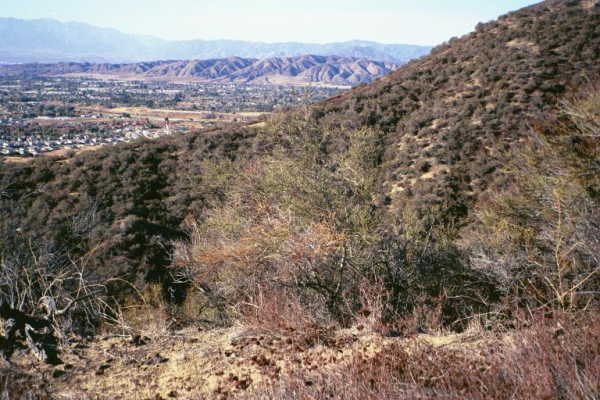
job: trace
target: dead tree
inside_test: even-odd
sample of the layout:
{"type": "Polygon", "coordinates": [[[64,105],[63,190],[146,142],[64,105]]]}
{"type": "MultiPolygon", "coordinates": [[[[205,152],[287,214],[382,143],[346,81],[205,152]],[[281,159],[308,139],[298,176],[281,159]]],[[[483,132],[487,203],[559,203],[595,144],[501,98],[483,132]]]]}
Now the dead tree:
{"type": "Polygon", "coordinates": [[[27,347],[40,361],[54,365],[61,364],[62,362],[59,357],[58,342],[56,335],[56,318],[67,313],[76,303],[97,294],[93,293],[75,299],[70,301],[68,305],[62,309],[57,308],[55,300],[51,297],[44,297],[40,299],[40,307],[46,308],[46,316],[43,318],[32,316],[11,307],[5,302],[0,301],[0,319],[4,320],[4,326],[5,338],[0,337],[0,355],[8,362],[16,349],[23,346],[22,341],[25,341],[27,347]]]}
{"type": "Polygon", "coordinates": [[[2,357],[8,362],[16,349],[23,346],[22,341],[25,340],[27,346],[36,357],[41,361],[54,365],[62,363],[58,356],[58,341],[54,335],[54,330],[51,321],[44,318],[33,317],[11,307],[4,301],[0,306],[0,318],[4,320],[4,325],[5,337],[0,339],[0,349],[2,357]]]}

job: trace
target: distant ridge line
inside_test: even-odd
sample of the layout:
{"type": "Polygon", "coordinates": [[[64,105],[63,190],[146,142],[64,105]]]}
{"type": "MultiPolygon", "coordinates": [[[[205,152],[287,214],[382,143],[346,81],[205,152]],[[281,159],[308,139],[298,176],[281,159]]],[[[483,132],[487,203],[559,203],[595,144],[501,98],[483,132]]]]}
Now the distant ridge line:
{"type": "Polygon", "coordinates": [[[66,63],[44,64],[37,63],[13,65],[0,65],[0,76],[81,76],[134,79],[189,80],[217,83],[262,84],[325,84],[345,86],[352,86],[363,83],[368,83],[399,68],[400,64],[349,57],[309,55],[294,57],[275,57],[262,59],[234,57],[200,60],[173,60],[144,62],[127,64],[95,63],[66,63]]]}
{"type": "Polygon", "coordinates": [[[163,59],[178,60],[224,58],[235,56],[247,58],[294,57],[306,54],[366,58],[372,60],[399,63],[404,63],[427,54],[431,51],[431,47],[405,44],[384,44],[367,41],[355,40],[343,42],[319,44],[292,42],[271,43],[234,40],[190,40],[172,41],[150,36],[127,34],[111,28],[100,28],[87,24],[75,22],[65,23],[50,19],[26,20],[11,18],[0,18],[0,60],[13,63],[50,62],[93,62],[128,63],[163,59]]]}

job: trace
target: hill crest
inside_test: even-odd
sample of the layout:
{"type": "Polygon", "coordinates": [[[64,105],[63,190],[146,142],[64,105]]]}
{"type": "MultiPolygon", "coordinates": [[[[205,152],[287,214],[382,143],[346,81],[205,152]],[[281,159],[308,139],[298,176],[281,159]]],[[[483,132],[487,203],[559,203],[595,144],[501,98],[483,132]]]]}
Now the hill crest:
{"type": "Polygon", "coordinates": [[[376,126],[385,131],[387,146],[383,168],[385,201],[401,207],[408,198],[426,209],[435,204],[449,206],[455,213],[466,215],[469,209],[491,185],[504,185],[502,170],[513,148],[530,135],[531,123],[553,109],[560,98],[572,89],[586,84],[600,74],[598,59],[600,55],[600,7],[597,1],[583,0],[550,0],[509,13],[492,22],[478,24],[474,32],[434,48],[429,56],[414,60],[370,85],[361,86],[326,101],[314,108],[314,115],[321,123],[354,126],[376,126]]]}

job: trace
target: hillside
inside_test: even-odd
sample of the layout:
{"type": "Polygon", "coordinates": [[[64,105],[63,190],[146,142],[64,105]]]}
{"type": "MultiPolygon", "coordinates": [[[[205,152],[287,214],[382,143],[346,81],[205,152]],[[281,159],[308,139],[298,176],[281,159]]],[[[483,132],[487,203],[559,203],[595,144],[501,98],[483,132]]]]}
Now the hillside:
{"type": "Polygon", "coordinates": [[[134,62],[164,59],[202,59],[225,58],[237,56],[247,58],[293,57],[305,54],[332,55],[355,58],[364,58],[393,63],[404,63],[410,60],[427,54],[432,47],[400,44],[385,44],[363,41],[352,41],[336,43],[318,44],[296,43],[268,43],[226,40],[199,40],[169,41],[154,37],[126,34],[114,29],[102,28],[77,22],[65,23],[50,19],[32,20],[22,20],[11,18],[0,18],[0,36],[4,38],[0,45],[0,62],[16,63],[91,62],[134,62]]]}
{"type": "MultiPolygon", "coordinates": [[[[341,96],[313,106],[308,128],[299,129],[313,132],[376,127],[381,130],[380,180],[376,195],[378,205],[394,210],[408,202],[424,210],[440,204],[447,217],[459,218],[467,215],[477,199],[492,185],[503,185],[503,165],[509,160],[509,150],[527,137],[532,121],[553,109],[557,100],[570,86],[579,84],[600,72],[598,31],[600,15],[587,2],[548,1],[503,17],[498,21],[478,26],[476,32],[435,49],[432,55],[411,63],[370,85],[359,87],[341,96]]],[[[202,216],[212,202],[211,196],[223,196],[223,189],[204,187],[204,162],[224,157],[231,160],[259,157],[272,147],[272,132],[291,132],[296,113],[292,113],[262,130],[244,128],[209,134],[199,133],[155,143],[141,142],[116,149],[105,149],[75,157],[72,161],[58,163],[48,160],[37,160],[25,166],[3,165],[1,169],[3,222],[49,241],[49,246],[75,246],[82,255],[97,243],[106,243],[93,263],[111,265],[110,272],[127,272],[133,280],[143,279],[145,269],[159,270],[168,260],[168,248],[155,247],[153,240],[169,241],[186,235],[183,222],[187,215],[202,216]],[[81,232],[73,232],[69,222],[74,216],[92,209],[97,217],[84,242],[80,238],[81,232]]],[[[333,150],[341,147],[334,141],[327,145],[333,150]]]]}
{"type": "Polygon", "coordinates": [[[367,83],[396,69],[400,65],[363,59],[328,56],[305,55],[297,57],[257,59],[236,58],[184,61],[160,61],[129,64],[100,64],[78,63],[40,64],[0,65],[0,75],[23,76],[58,75],[70,75],[116,78],[137,79],[188,80],[216,83],[236,83],[259,84],[267,83],[280,84],[308,84],[315,83],[353,86],[360,83],[367,83]]]}
{"type": "Polygon", "coordinates": [[[600,71],[597,61],[600,53],[600,6],[594,1],[577,1],[548,1],[508,14],[493,22],[478,25],[475,32],[435,48],[430,56],[412,62],[371,85],[361,87],[317,106],[313,115],[324,124],[341,124],[353,126],[376,126],[386,132],[386,148],[383,165],[385,201],[398,206],[408,199],[426,209],[436,203],[454,209],[453,213],[464,216],[473,204],[490,185],[503,183],[503,167],[510,157],[510,150],[521,143],[530,130],[532,123],[554,107],[559,99],[570,90],[595,79],[600,71]]]}
{"type": "Polygon", "coordinates": [[[430,55],[406,65],[371,84],[363,85],[321,103],[275,115],[263,124],[199,132],[152,141],[142,141],[56,158],[44,158],[20,165],[0,165],[0,293],[3,299],[15,299],[33,314],[49,292],[64,308],[69,299],[93,292],[59,320],[68,366],[33,370],[30,358],[15,355],[24,374],[14,376],[12,388],[43,375],[45,389],[78,397],[72,386],[86,388],[99,397],[171,397],[343,399],[417,398],[443,399],[537,398],[593,399],[599,396],[598,311],[600,307],[600,89],[595,83],[600,73],[600,3],[588,0],[549,0],[477,26],[476,31],[438,47],[430,55]],[[108,331],[103,340],[86,339],[108,331]]]}

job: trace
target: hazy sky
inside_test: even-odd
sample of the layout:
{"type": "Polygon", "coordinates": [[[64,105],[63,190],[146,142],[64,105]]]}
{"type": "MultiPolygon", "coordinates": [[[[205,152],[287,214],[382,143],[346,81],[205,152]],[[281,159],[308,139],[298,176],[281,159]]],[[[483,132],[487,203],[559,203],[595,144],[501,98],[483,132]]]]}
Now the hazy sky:
{"type": "Polygon", "coordinates": [[[112,27],[128,33],[147,34],[170,39],[236,39],[275,42],[282,41],[324,42],[360,39],[391,43],[436,44],[471,31],[478,22],[491,20],[504,13],[538,2],[534,0],[278,0],[0,0],[0,16],[29,19],[40,18],[51,18],[63,21],[77,21],[105,27],[112,27]]]}

